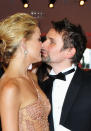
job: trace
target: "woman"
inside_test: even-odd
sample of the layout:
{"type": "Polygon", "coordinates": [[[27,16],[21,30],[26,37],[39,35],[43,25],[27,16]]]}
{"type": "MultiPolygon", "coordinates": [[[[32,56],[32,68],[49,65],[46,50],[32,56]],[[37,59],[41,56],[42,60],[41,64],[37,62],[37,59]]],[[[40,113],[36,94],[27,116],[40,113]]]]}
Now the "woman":
{"type": "Polygon", "coordinates": [[[50,105],[48,99],[38,86],[36,82],[32,79],[32,76],[28,75],[27,68],[28,70],[29,65],[37,62],[41,61],[41,55],[40,51],[41,49],[40,34],[40,30],[37,22],[33,17],[28,14],[24,13],[18,13],[11,16],[4,20],[0,23],[0,59],[2,62],[2,64],[6,70],[2,77],[0,81],[0,113],[1,117],[2,129],[4,131],[49,131],[48,116],[48,115],[50,111],[50,105]]]}

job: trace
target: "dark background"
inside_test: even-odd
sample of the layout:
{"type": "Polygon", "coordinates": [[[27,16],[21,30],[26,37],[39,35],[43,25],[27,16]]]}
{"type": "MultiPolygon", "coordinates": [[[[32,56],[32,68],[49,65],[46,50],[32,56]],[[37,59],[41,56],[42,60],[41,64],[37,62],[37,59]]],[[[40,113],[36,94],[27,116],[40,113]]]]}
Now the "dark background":
{"type": "Polygon", "coordinates": [[[56,0],[54,7],[55,8],[50,9],[48,6],[49,0],[28,0],[29,2],[29,8],[25,9],[21,0],[0,0],[0,19],[4,18],[9,15],[13,14],[17,12],[26,12],[33,15],[38,19],[40,23],[40,27],[42,32],[42,34],[46,33],[51,25],[50,22],[53,20],[60,20],[66,17],[75,24],[81,24],[83,28],[86,33],[88,40],[88,47],[90,47],[91,49],[91,0],[88,0],[85,4],[85,5],[81,7],[79,4],[79,0],[56,0]]]}
{"type": "Polygon", "coordinates": [[[12,14],[19,12],[25,12],[30,14],[34,16],[38,19],[40,23],[40,27],[41,29],[42,35],[46,34],[48,30],[51,25],[50,23],[52,20],[57,21],[62,19],[66,17],[72,22],[75,24],[81,24],[87,36],[88,41],[87,46],[89,48],[91,48],[91,0],[88,0],[85,5],[81,7],[79,4],[79,0],[56,0],[56,2],[54,6],[54,8],[50,9],[48,6],[49,0],[28,0],[29,2],[29,8],[25,9],[21,0],[0,0],[0,19],[2,19],[12,14]]]}

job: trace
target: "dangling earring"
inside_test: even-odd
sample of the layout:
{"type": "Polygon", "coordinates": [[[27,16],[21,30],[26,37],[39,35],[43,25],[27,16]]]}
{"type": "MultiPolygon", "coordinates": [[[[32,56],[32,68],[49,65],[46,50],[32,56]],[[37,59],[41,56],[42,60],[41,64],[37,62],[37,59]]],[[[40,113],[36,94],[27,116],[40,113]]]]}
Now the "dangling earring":
{"type": "Polygon", "coordinates": [[[29,51],[25,50],[24,51],[25,56],[29,53],[27,52],[29,51]]]}

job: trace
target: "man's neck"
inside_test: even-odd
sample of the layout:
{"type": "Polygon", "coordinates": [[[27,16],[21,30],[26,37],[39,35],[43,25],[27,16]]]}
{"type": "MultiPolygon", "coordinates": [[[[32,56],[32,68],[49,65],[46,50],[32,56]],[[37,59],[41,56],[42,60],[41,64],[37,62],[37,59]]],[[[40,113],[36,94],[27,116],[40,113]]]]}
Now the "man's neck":
{"type": "Polygon", "coordinates": [[[58,73],[64,71],[62,70],[66,70],[66,69],[71,67],[72,65],[72,63],[68,63],[70,64],[52,64],[52,66],[51,64],[52,68],[57,75],[58,73]]]}

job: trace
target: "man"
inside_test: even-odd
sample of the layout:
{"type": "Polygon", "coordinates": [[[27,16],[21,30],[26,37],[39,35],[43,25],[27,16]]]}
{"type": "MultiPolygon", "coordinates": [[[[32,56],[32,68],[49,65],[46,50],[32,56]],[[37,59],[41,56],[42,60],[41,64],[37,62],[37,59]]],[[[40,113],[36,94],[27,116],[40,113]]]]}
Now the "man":
{"type": "Polygon", "coordinates": [[[57,22],[52,22],[52,27],[49,31],[46,36],[46,41],[43,42],[42,51],[42,57],[43,61],[50,65],[51,65],[52,69],[50,73],[49,78],[40,86],[42,86],[52,105],[52,109],[50,115],[49,114],[50,131],[64,131],[68,130],[75,131],[91,131],[91,73],[86,72],[77,66],[81,59],[83,55],[84,49],[85,51],[87,41],[85,36],[80,25],[77,26],[71,23],[70,23],[66,18],[61,21],[57,22]],[[58,78],[62,77],[61,78],[61,79],[58,78]]]}

